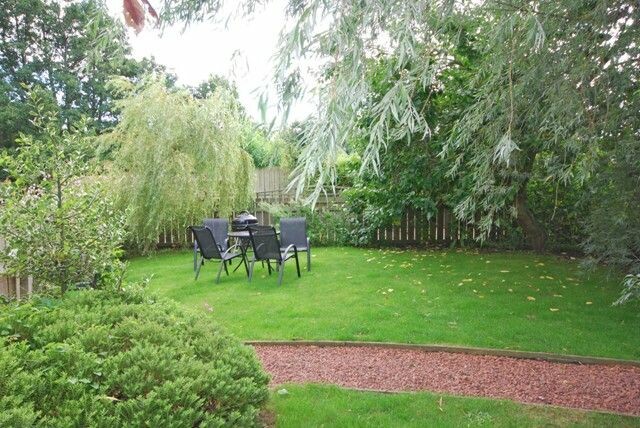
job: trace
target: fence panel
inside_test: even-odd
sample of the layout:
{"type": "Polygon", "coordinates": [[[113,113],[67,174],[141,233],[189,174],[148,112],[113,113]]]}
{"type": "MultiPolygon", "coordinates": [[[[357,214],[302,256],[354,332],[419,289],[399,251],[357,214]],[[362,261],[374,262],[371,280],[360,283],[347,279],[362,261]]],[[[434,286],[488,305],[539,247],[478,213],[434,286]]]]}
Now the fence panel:
{"type": "Polygon", "coordinates": [[[285,170],[278,167],[271,167],[258,169],[256,171],[255,189],[256,193],[279,191],[281,191],[287,187],[289,173],[285,170]]]}

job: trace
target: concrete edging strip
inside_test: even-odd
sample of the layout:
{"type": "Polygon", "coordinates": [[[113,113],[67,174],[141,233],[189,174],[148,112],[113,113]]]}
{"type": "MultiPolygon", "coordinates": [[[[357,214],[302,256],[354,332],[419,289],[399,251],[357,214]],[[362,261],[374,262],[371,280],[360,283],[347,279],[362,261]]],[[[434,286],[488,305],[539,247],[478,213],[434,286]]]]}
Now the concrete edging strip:
{"type": "Polygon", "coordinates": [[[248,340],[243,342],[248,345],[299,346],[336,347],[344,346],[349,347],[380,347],[419,350],[427,352],[443,352],[494,356],[538,360],[560,363],[600,365],[616,365],[640,367],[640,361],[600,357],[554,354],[554,353],[508,350],[472,347],[466,347],[454,345],[410,344],[387,342],[329,341],[309,341],[305,340],[293,341],[267,340],[248,340]]]}

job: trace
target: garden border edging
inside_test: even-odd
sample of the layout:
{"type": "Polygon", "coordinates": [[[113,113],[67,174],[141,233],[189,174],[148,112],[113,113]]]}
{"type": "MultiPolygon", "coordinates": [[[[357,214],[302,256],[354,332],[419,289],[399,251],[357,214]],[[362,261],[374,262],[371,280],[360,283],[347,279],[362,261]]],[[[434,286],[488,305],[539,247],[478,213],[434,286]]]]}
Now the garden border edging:
{"type": "Polygon", "coordinates": [[[245,345],[271,345],[333,347],[375,347],[420,350],[426,352],[441,352],[458,353],[474,355],[483,355],[547,361],[551,362],[573,364],[583,364],[618,365],[640,367],[640,361],[601,357],[556,354],[543,352],[508,350],[490,348],[468,347],[454,345],[410,344],[391,342],[369,342],[347,341],[318,341],[296,340],[292,341],[276,340],[245,340],[245,345]]]}

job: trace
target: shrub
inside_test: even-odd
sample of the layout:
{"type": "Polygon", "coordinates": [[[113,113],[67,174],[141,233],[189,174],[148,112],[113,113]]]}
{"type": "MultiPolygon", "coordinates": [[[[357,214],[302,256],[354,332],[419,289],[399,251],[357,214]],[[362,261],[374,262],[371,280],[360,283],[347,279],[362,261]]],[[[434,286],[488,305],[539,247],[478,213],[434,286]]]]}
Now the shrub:
{"type": "Polygon", "coordinates": [[[120,269],[120,262],[123,220],[114,210],[95,175],[100,170],[93,155],[94,139],[89,135],[87,122],[62,126],[58,113],[46,110],[40,91],[34,90],[31,95],[34,106],[34,135],[21,135],[16,153],[4,155],[1,162],[10,178],[0,186],[2,205],[0,212],[0,236],[6,240],[6,245],[0,252],[0,259],[9,275],[32,275],[39,284],[58,287],[63,293],[68,285],[103,282],[120,269]]]}
{"type": "Polygon", "coordinates": [[[71,291],[58,300],[40,296],[22,304],[6,304],[0,308],[0,392],[0,426],[177,426],[181,427],[206,426],[256,426],[258,411],[268,398],[268,377],[262,370],[252,350],[238,342],[202,315],[186,312],[173,303],[150,296],[138,288],[119,292],[100,290],[71,291]]]}
{"type": "Polygon", "coordinates": [[[285,217],[305,217],[307,221],[308,234],[313,246],[331,246],[346,245],[350,244],[349,236],[350,232],[348,219],[344,210],[340,206],[332,207],[336,209],[312,210],[309,206],[298,203],[287,205],[262,203],[260,207],[271,214],[273,218],[273,224],[279,223],[280,218],[285,217]]]}

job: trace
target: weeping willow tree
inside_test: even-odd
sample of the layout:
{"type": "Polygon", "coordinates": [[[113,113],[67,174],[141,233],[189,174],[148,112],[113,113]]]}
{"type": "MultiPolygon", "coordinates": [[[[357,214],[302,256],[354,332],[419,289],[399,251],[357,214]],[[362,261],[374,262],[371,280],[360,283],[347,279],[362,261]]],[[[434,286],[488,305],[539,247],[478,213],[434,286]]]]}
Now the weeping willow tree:
{"type": "Polygon", "coordinates": [[[214,214],[225,216],[236,210],[247,208],[253,199],[253,163],[249,155],[241,148],[243,128],[248,125],[234,97],[224,90],[217,90],[206,99],[195,99],[185,91],[168,91],[162,81],[156,80],[137,88],[125,82],[119,82],[118,89],[127,95],[119,103],[122,118],[114,131],[104,137],[106,143],[117,148],[111,170],[110,183],[116,198],[116,205],[125,212],[130,243],[145,252],[154,246],[160,233],[165,229],[182,230],[188,225],[214,214]]]}

